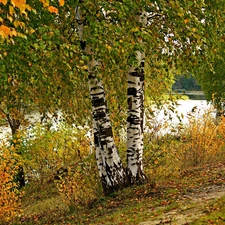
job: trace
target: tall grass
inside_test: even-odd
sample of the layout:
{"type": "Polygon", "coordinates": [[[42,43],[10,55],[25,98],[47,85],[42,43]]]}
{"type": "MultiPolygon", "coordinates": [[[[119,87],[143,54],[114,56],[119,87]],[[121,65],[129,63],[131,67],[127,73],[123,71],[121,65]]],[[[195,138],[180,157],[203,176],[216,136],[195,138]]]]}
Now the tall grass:
{"type": "Polygon", "coordinates": [[[190,122],[188,127],[182,132],[180,137],[181,143],[181,157],[182,163],[184,167],[195,166],[210,163],[214,163],[225,159],[225,118],[221,118],[221,121],[217,123],[215,121],[211,114],[206,112],[201,118],[191,117],[190,122]]]}
{"type": "Polygon", "coordinates": [[[194,167],[201,166],[212,163],[216,163],[225,160],[225,118],[221,118],[220,122],[216,122],[214,117],[210,111],[207,111],[200,115],[198,111],[189,114],[189,123],[175,128],[178,130],[173,134],[168,134],[152,138],[154,134],[145,134],[145,152],[144,156],[146,173],[153,185],[160,179],[165,179],[173,175],[177,175],[183,171],[194,167]]]}

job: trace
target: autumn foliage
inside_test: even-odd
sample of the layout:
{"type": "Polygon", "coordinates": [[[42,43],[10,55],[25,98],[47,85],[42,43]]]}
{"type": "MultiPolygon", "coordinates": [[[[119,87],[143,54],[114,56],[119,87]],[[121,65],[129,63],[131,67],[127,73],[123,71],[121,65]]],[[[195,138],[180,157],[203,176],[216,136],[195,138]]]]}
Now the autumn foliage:
{"type": "MultiPolygon", "coordinates": [[[[150,182],[154,185],[160,180],[168,177],[172,177],[172,175],[178,175],[183,172],[190,169],[214,163],[218,163],[225,160],[225,118],[221,118],[218,122],[215,119],[214,113],[210,110],[203,113],[197,110],[189,114],[188,124],[180,124],[178,127],[172,128],[177,132],[173,134],[167,134],[163,136],[154,137],[152,133],[146,134],[145,137],[145,151],[144,156],[145,166],[145,170],[150,182]]],[[[162,129],[166,125],[161,124],[162,129]]]]}
{"type": "Polygon", "coordinates": [[[36,125],[31,132],[33,137],[27,140],[25,135],[20,149],[23,154],[24,168],[26,172],[28,182],[35,183],[39,182],[43,187],[46,183],[53,182],[59,194],[61,195],[65,205],[67,205],[70,210],[74,210],[80,205],[87,206],[101,191],[94,154],[91,148],[91,139],[87,134],[91,129],[87,127],[72,127],[62,123],[57,130],[48,129],[48,127],[40,126],[36,125]]]}
{"type": "Polygon", "coordinates": [[[212,162],[217,162],[224,159],[225,147],[225,120],[224,116],[219,122],[216,122],[211,113],[209,112],[201,116],[200,118],[195,115],[191,116],[190,121],[190,125],[181,136],[181,140],[183,143],[181,146],[181,151],[183,158],[183,162],[185,166],[196,166],[212,162]]]}
{"type": "Polygon", "coordinates": [[[56,181],[57,188],[60,194],[63,198],[64,203],[69,207],[70,211],[74,211],[80,207],[85,207],[92,204],[93,201],[97,199],[97,198],[101,192],[100,184],[98,181],[97,173],[95,164],[93,158],[88,157],[84,161],[79,163],[74,169],[72,168],[68,168],[68,171],[66,175],[65,174],[59,177],[59,180],[56,181]]]}
{"type": "Polygon", "coordinates": [[[0,146],[0,209],[1,207],[0,214],[0,223],[3,224],[12,221],[14,217],[20,215],[21,211],[21,207],[20,202],[22,194],[18,189],[18,185],[17,184],[14,180],[18,167],[16,164],[16,162],[14,154],[5,146],[0,146]]]}
{"type": "MultiPolygon", "coordinates": [[[[12,38],[16,36],[26,38],[26,35],[18,29],[18,23],[20,24],[20,28],[24,28],[24,32],[28,27],[29,26],[27,24],[15,18],[19,18],[16,15],[18,9],[20,13],[20,16],[24,18],[28,21],[29,21],[29,13],[32,12],[36,14],[37,10],[32,4],[28,5],[26,0],[0,0],[0,7],[1,5],[6,6],[8,6],[8,9],[2,9],[1,14],[3,15],[7,15],[7,20],[0,16],[0,23],[2,23],[0,26],[0,37],[8,39],[12,38]],[[8,25],[8,22],[13,23],[10,25],[8,25]]],[[[53,13],[58,14],[58,8],[54,6],[50,5],[48,0],[40,0],[43,6],[42,7],[46,9],[49,13],[53,13]]],[[[59,0],[59,6],[63,6],[66,2],[63,0],[59,0]]],[[[31,33],[35,30],[33,29],[29,29],[33,31],[31,33]]]]}

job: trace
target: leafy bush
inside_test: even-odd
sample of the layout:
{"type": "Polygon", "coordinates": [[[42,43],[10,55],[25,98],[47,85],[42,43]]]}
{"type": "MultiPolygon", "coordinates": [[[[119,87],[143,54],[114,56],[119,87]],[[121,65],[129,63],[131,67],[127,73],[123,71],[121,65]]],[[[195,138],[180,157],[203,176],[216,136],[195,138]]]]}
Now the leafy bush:
{"type": "Polygon", "coordinates": [[[17,173],[18,168],[19,168],[15,158],[17,157],[17,155],[13,153],[14,149],[8,149],[10,148],[4,145],[1,145],[0,148],[0,209],[1,207],[0,214],[0,223],[2,224],[6,224],[11,222],[15,216],[16,216],[20,215],[21,211],[21,203],[20,201],[22,196],[22,192],[18,190],[18,186],[14,179],[17,173]]]}
{"type": "Polygon", "coordinates": [[[25,137],[22,145],[20,151],[23,157],[25,168],[26,173],[28,181],[34,179],[38,179],[42,181],[46,180],[53,179],[57,173],[62,167],[67,168],[72,165],[77,164],[85,155],[89,154],[90,150],[90,140],[87,136],[86,138],[87,128],[81,129],[69,127],[65,124],[61,124],[58,130],[53,131],[46,128],[40,125],[35,127],[31,132],[33,137],[29,139],[25,137]]]}
{"type": "Polygon", "coordinates": [[[96,169],[96,164],[95,160],[93,156],[88,156],[75,166],[68,168],[68,172],[65,174],[59,177],[59,179],[56,183],[59,192],[63,198],[64,201],[72,212],[80,207],[86,206],[90,206],[97,198],[101,194],[102,194],[101,190],[101,186],[99,180],[98,173],[96,169]]]}
{"type": "Polygon", "coordinates": [[[33,137],[29,139],[24,139],[23,143],[20,150],[22,153],[25,169],[27,182],[37,180],[43,183],[55,181],[56,186],[59,192],[70,209],[70,210],[74,210],[77,205],[88,205],[96,196],[101,189],[100,188],[98,173],[95,158],[91,151],[91,140],[87,133],[91,131],[89,127],[77,127],[69,126],[66,124],[61,123],[57,130],[46,129],[46,128],[40,125],[35,127],[31,132],[33,137]]]}

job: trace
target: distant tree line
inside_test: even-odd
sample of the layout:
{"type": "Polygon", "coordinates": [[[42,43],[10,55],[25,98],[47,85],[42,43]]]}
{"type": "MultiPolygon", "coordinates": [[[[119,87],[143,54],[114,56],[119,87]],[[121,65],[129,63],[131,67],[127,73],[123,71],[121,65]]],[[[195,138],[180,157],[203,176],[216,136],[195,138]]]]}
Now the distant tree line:
{"type": "Polygon", "coordinates": [[[198,83],[196,79],[191,75],[183,75],[179,76],[175,76],[175,83],[173,85],[172,89],[176,91],[177,90],[182,90],[195,91],[193,90],[197,91],[201,91],[201,87],[198,83]]]}

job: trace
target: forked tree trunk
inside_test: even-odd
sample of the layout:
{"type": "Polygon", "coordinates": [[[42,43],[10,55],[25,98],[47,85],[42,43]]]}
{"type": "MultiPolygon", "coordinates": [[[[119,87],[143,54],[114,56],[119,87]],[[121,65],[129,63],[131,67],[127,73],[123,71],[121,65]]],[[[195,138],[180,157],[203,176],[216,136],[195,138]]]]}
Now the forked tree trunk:
{"type": "MultiPolygon", "coordinates": [[[[143,133],[144,111],[144,70],[145,54],[139,51],[136,56],[136,57],[139,64],[138,68],[130,67],[128,73],[128,87],[127,91],[128,105],[127,130],[127,173],[130,184],[141,184],[145,182],[146,178],[144,174],[143,167],[143,159],[142,161],[144,145],[143,140],[143,133]]],[[[147,22],[146,14],[142,13],[136,17],[139,23],[146,24],[147,22]]]]}
{"type": "MultiPolygon", "coordinates": [[[[133,184],[145,182],[145,176],[143,172],[142,156],[143,152],[143,114],[144,110],[143,105],[144,68],[144,54],[138,52],[138,60],[141,62],[137,69],[130,68],[128,76],[128,102],[129,106],[128,110],[127,129],[128,136],[127,145],[127,173],[125,172],[114,141],[110,119],[105,97],[104,87],[101,81],[93,73],[97,65],[97,63],[94,58],[94,54],[91,49],[91,46],[87,46],[83,37],[83,32],[84,26],[83,26],[81,13],[79,8],[76,8],[76,14],[77,20],[79,23],[78,32],[81,42],[86,44],[82,45],[85,53],[92,57],[88,64],[89,78],[89,87],[92,104],[93,125],[94,131],[94,140],[96,151],[97,164],[102,185],[105,194],[108,194],[114,191],[125,187],[128,183],[133,184]],[[129,179],[126,178],[128,174],[129,179]]],[[[138,15],[138,20],[142,21],[141,15],[138,15]]]]}
{"type": "Polygon", "coordinates": [[[104,89],[101,81],[93,75],[89,74],[89,82],[90,92],[92,103],[92,110],[94,130],[94,141],[96,150],[96,154],[97,164],[102,185],[105,194],[108,194],[114,191],[122,188],[127,185],[127,180],[125,171],[122,165],[122,162],[118,154],[118,151],[114,141],[110,119],[108,110],[106,102],[104,89]]]}

